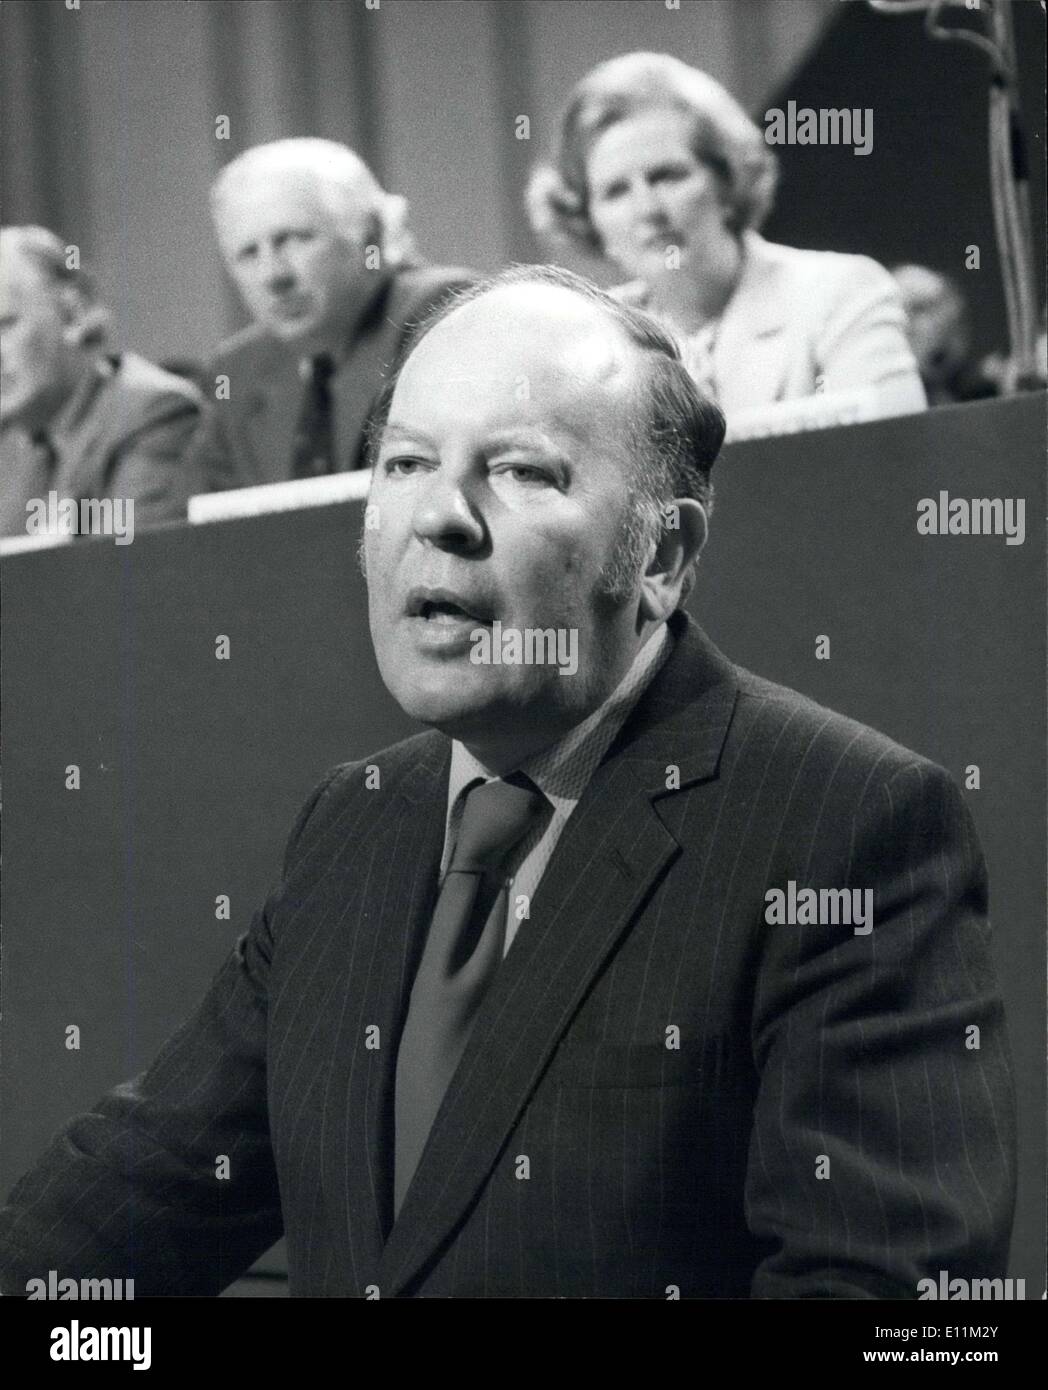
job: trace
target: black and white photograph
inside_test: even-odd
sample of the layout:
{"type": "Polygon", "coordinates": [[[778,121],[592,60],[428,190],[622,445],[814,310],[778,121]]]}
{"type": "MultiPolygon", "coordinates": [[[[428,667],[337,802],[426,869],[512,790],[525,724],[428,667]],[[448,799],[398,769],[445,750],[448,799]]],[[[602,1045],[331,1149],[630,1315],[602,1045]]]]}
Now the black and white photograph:
{"type": "Polygon", "coordinates": [[[424,1301],[452,1336],[458,1302],[611,1305],[691,1301],[678,1335],[777,1372],[789,1340],[801,1365],[1019,1363],[1029,1304],[1046,1298],[1046,416],[1045,5],[1039,0],[4,0],[0,16],[0,537],[3,807],[0,972],[0,1305],[34,1374],[73,1364],[187,1375],[205,1335],[216,1372],[264,1372],[281,1324],[319,1351],[371,1324],[325,1300],[424,1301]]]}

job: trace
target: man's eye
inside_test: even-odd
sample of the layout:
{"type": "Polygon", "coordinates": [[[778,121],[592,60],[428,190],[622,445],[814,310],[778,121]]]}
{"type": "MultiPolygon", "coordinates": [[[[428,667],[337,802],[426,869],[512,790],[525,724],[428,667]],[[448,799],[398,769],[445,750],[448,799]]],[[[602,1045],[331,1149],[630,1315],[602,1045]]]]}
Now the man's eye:
{"type": "Polygon", "coordinates": [[[497,474],[509,474],[515,482],[542,485],[553,485],[555,481],[547,469],[536,466],[523,464],[509,464],[493,471],[497,474]]]}
{"type": "Polygon", "coordinates": [[[396,456],[383,461],[382,466],[384,473],[388,476],[409,476],[418,470],[422,465],[422,460],[408,456],[396,456]]]}

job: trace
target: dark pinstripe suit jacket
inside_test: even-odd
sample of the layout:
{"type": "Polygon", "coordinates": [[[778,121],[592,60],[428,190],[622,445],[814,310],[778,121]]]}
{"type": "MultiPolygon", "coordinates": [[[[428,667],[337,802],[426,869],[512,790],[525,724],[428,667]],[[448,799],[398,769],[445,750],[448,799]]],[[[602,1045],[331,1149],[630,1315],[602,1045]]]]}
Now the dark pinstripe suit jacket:
{"type": "Polygon", "coordinates": [[[706,1295],[915,1297],[920,1277],[1002,1275],[1014,1202],[1012,1078],[987,929],[984,867],[968,810],[943,771],[878,734],[729,664],[687,617],[676,615],[677,646],[593,778],[566,827],[518,936],[486,998],[399,1218],[391,1225],[392,1088],[397,1040],[434,895],[443,838],[450,741],[430,732],[333,773],[309,800],[291,834],[283,882],[256,917],[194,1016],[144,1074],[67,1127],[0,1214],[3,1286],[14,1291],[40,1272],[135,1277],[136,1292],[217,1293],[286,1229],[293,1294],[355,1295],[624,1296],[706,1295]],[[874,889],[874,927],[867,936],[840,925],[769,926],[764,919],[765,890],[788,884],[874,889]],[[380,768],[381,787],[366,789],[366,766],[380,768]],[[230,1159],[229,1179],[214,1177],[220,1154],[230,1159]]]}

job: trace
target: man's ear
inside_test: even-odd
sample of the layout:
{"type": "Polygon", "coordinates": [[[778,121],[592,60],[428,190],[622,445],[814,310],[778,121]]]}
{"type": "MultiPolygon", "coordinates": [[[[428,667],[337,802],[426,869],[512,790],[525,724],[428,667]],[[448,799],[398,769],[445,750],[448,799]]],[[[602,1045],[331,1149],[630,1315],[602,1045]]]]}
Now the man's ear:
{"type": "Polygon", "coordinates": [[[418,254],[413,235],[407,228],[409,205],[407,199],[398,194],[385,194],[378,215],[383,258],[386,265],[395,268],[416,260],[418,254]]]}
{"type": "Polygon", "coordinates": [[[663,621],[678,608],[682,589],[693,565],[701,553],[707,539],[708,523],[706,510],[698,501],[688,498],[677,498],[663,507],[662,527],[657,545],[641,580],[640,615],[651,621],[663,621]]]}

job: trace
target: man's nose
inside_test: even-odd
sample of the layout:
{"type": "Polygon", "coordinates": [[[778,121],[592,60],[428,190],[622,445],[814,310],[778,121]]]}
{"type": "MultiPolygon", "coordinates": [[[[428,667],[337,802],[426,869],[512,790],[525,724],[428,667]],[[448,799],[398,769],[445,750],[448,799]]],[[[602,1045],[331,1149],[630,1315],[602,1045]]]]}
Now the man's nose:
{"type": "Polygon", "coordinates": [[[433,470],[425,477],[416,500],[412,522],[415,535],[422,541],[440,548],[466,552],[482,548],[487,534],[486,527],[477,506],[474,488],[468,479],[441,466],[433,470]]]}
{"type": "Polygon", "coordinates": [[[294,270],[283,251],[272,247],[263,247],[260,253],[259,266],[260,277],[264,284],[272,290],[291,288],[295,280],[294,270]]]}

